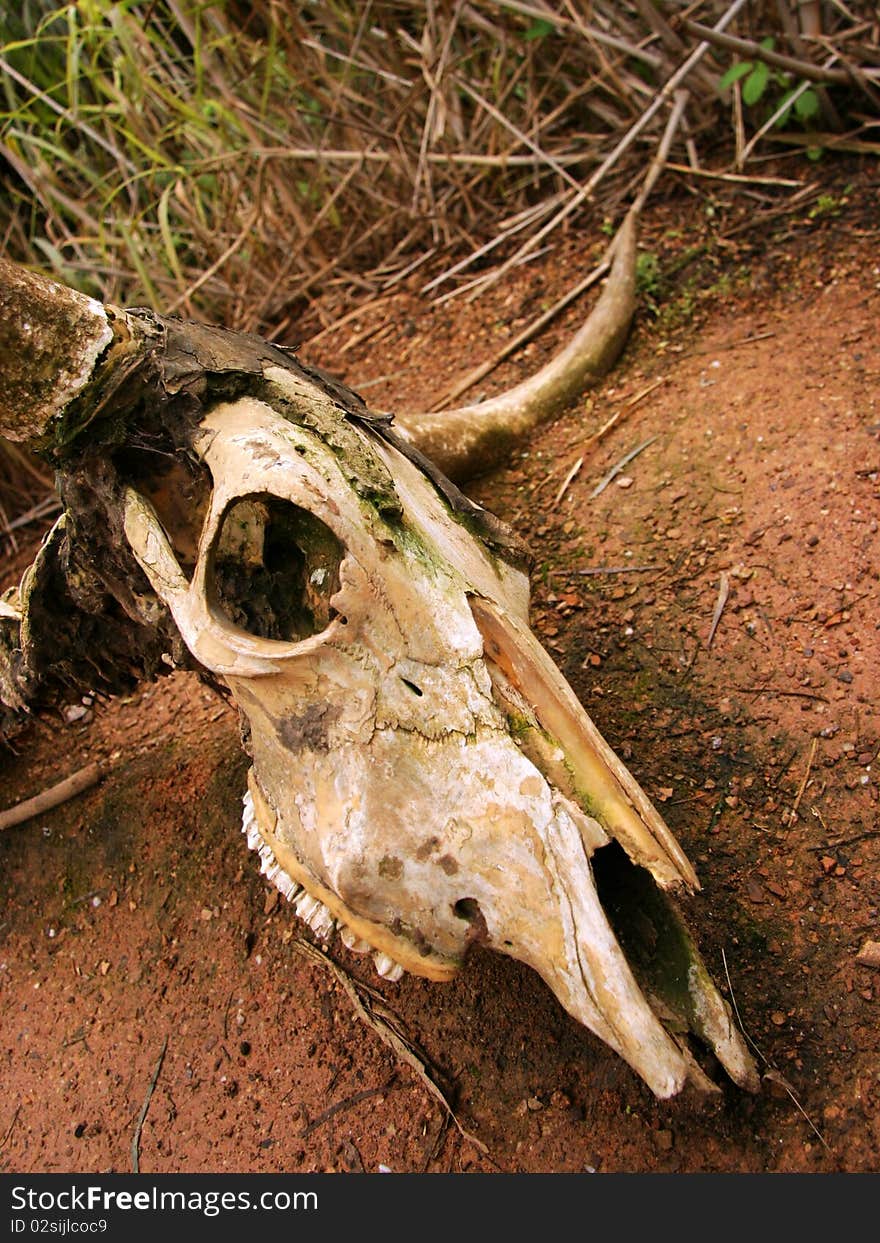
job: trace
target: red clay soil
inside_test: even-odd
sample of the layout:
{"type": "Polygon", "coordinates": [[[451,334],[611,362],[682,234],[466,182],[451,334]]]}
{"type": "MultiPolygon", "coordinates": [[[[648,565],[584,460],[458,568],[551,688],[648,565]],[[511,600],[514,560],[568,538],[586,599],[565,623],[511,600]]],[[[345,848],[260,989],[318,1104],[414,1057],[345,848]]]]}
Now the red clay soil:
{"type": "MultiPolygon", "coordinates": [[[[369,963],[331,944],[339,975],[296,951],[311,935],[264,881],[238,827],[246,767],[232,710],[192,676],[175,675],[123,702],[91,704],[77,721],[49,715],[0,757],[1,806],[11,805],[99,756],[114,762],[101,787],[2,836],[0,1171],[130,1171],[134,1139],[144,1172],[277,1171],[876,1171],[880,1166],[880,972],[859,960],[865,943],[880,941],[880,758],[880,283],[875,187],[865,180],[763,228],[702,248],[703,266],[681,249],[697,206],[659,208],[651,217],[643,245],[679,276],[665,287],[642,267],[658,316],[643,313],[623,360],[589,402],[534,438],[512,464],[470,491],[516,526],[535,552],[533,623],[603,732],[655,800],[698,868],[703,888],[686,909],[715,975],[734,1002],[765,1079],[757,1097],[724,1083],[718,1096],[657,1102],[624,1063],[564,1013],[539,979],[519,964],[479,950],[455,983],[379,982],[369,963]],[[412,1067],[376,1033],[383,1015],[423,1057],[453,1103],[460,1131],[412,1067]],[[597,497],[593,489],[622,457],[652,439],[597,497]],[[348,979],[369,985],[359,1014],[345,985],[348,979]],[[615,413],[621,418],[598,445],[586,440],[615,413]],[[143,1127],[137,1123],[161,1058],[143,1127]],[[563,482],[582,455],[585,460],[558,501],[563,482]]],[[[421,406],[550,303],[585,262],[574,234],[550,256],[480,302],[426,311],[409,291],[325,336],[305,355],[345,373],[374,405],[421,406]]],[[[538,363],[566,324],[483,383],[488,392],[538,363]]]]}

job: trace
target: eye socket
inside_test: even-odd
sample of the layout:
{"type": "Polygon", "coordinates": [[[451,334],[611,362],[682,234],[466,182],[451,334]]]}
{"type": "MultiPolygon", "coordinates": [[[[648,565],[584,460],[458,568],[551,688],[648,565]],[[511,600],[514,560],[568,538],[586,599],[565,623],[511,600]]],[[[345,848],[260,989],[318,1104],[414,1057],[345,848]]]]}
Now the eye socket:
{"type": "Polygon", "coordinates": [[[286,500],[265,493],[236,499],[224,513],[212,552],[207,584],[212,602],[235,626],[256,637],[282,641],[298,641],[322,632],[338,614],[329,601],[339,588],[339,567],[346,550],[330,528],[316,516],[286,500]]]}
{"type": "Polygon", "coordinates": [[[188,580],[192,579],[197,559],[198,537],[210,504],[212,480],[209,470],[189,455],[173,452],[173,446],[158,445],[152,448],[142,446],[120,450],[114,456],[113,461],[120,478],[150,502],[171,546],[179,566],[188,580]]]}

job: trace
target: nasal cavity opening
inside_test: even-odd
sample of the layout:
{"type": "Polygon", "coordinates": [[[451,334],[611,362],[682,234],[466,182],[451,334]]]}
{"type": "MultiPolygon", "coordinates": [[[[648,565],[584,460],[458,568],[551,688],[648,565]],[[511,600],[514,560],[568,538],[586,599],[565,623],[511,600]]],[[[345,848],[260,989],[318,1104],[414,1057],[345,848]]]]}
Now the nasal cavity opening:
{"type": "Polygon", "coordinates": [[[453,913],[460,919],[467,922],[469,926],[466,936],[467,944],[489,944],[490,940],[485,918],[476,899],[471,897],[465,897],[455,902],[453,906],[453,913]]]}
{"type": "Polygon", "coordinates": [[[320,518],[282,498],[262,494],[239,498],[226,510],[214,545],[209,580],[213,604],[237,627],[256,637],[282,641],[297,641],[322,632],[337,615],[330,601],[339,588],[339,567],[346,549],[333,532],[320,518]]]}
{"type": "Polygon", "coordinates": [[[698,958],[682,917],[645,868],[635,865],[616,841],[596,851],[590,860],[600,902],[640,987],[649,995],[659,997],[667,1009],[687,1027],[692,1003],[690,992],[690,973],[698,958]]]}

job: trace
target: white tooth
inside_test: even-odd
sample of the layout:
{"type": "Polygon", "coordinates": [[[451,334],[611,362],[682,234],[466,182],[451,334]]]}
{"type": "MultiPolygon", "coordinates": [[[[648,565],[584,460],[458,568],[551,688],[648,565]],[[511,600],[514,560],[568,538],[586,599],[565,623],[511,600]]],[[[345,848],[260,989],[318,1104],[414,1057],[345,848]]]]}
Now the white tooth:
{"type": "Polygon", "coordinates": [[[324,905],[319,903],[318,908],[314,913],[308,922],[313,931],[323,940],[327,940],[333,932],[335,922],[331,913],[324,905]]]}
{"type": "Polygon", "coordinates": [[[374,955],[374,961],[376,969],[379,975],[386,979],[393,982],[399,980],[404,973],[403,967],[386,954],[379,952],[374,955]]]}
{"type": "Polygon", "coordinates": [[[265,875],[270,882],[275,882],[276,879],[281,870],[279,865],[275,862],[270,865],[266,870],[265,875]]]}
{"type": "Polygon", "coordinates": [[[247,845],[252,850],[258,850],[261,841],[259,833],[255,825],[253,825],[247,829],[247,845]]]}
{"type": "Polygon", "coordinates": [[[287,873],[280,871],[278,875],[273,878],[276,886],[282,894],[288,901],[292,901],[300,891],[300,886],[287,875],[287,873]]]}
{"type": "Polygon", "coordinates": [[[340,936],[345,946],[352,952],[360,954],[371,952],[372,947],[367,941],[360,938],[348,926],[340,925],[339,930],[340,936]]]}
{"type": "Polygon", "coordinates": [[[306,922],[309,923],[312,915],[319,905],[317,901],[311,895],[304,891],[302,895],[296,900],[295,905],[296,914],[306,922]]]}

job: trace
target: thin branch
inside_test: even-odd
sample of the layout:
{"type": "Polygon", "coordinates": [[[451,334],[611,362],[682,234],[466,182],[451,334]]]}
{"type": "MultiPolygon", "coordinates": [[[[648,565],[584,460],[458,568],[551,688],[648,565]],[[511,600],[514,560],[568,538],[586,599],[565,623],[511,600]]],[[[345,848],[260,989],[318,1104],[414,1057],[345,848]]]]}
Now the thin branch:
{"type": "MultiPolygon", "coordinates": [[[[786,98],[766,120],[749,141],[741,153],[740,166],[744,165],[752,151],[761,139],[770,132],[779,120],[786,115],[796,102],[809,88],[808,82],[802,82],[792,94],[786,98]]],[[[835,53],[827,60],[829,65],[838,59],[835,53]]]]}
{"type": "Polygon", "coordinates": [[[300,1133],[300,1138],[306,1138],[326,1122],[339,1114],[347,1111],[364,1101],[379,1095],[384,1095],[392,1085],[398,1073],[397,1067],[390,1076],[381,1086],[360,1091],[345,1099],[331,1106],[306,1125],[300,1133]]]}
{"type": "Polygon", "coordinates": [[[545,151],[480,93],[472,87],[460,76],[456,75],[456,83],[459,88],[485,110],[489,115],[506,129],[521,143],[529,148],[539,160],[555,172],[576,191],[579,190],[579,184],[551,154],[545,151]]]}
{"type": "Polygon", "coordinates": [[[168,1044],[168,1037],[166,1034],[161,1048],[136,1125],[131,1148],[132,1172],[136,1174],[140,1172],[139,1167],[139,1147],[142,1130],[163,1064],[168,1044]]]}
{"type": "Polygon", "coordinates": [[[662,137],[649,166],[638,195],[633,204],[632,210],[640,212],[643,208],[665,166],[671,146],[690,96],[688,89],[675,90],[673,106],[662,137]]]}
{"type": "MultiPolygon", "coordinates": [[[[410,1068],[427,1091],[442,1107],[457,1127],[461,1135],[484,1153],[488,1152],[486,1146],[462,1126],[444,1093],[428,1072],[426,1063],[390,1021],[391,1013],[382,1003],[388,1017],[375,1011],[374,1005],[365,1003],[360,993],[358,984],[331,956],[305,940],[292,941],[293,948],[303,957],[331,972],[344,990],[358,1017],[379,1036],[401,1062],[410,1068]]],[[[360,985],[369,995],[372,991],[360,985]]]]}
{"type": "Polygon", "coordinates": [[[647,439],[633,449],[612,467],[590,494],[589,499],[596,499],[608,486],[623,470],[627,465],[658,439],[656,435],[647,439]]]}
{"type": "Polygon", "coordinates": [[[567,474],[551,505],[551,509],[557,508],[568,488],[582,467],[586,459],[587,450],[592,448],[600,442],[616,425],[624,414],[630,410],[652,392],[665,383],[665,377],[660,377],[629,399],[594,433],[585,441],[581,454],[574,465],[567,474]]]}
{"type": "Polygon", "coordinates": [[[606,255],[597,267],[515,337],[509,341],[490,359],[474,368],[452,386],[434,405],[434,409],[441,410],[494,370],[512,353],[528,342],[571,303],[606,274],[610,267],[610,259],[606,255]]]}
{"type": "Polygon", "coordinates": [[[827,65],[819,66],[814,63],[770,50],[753,41],[726,34],[697,22],[686,20],[681,24],[690,33],[718,47],[732,51],[745,58],[761,61],[771,66],[785,70],[811,82],[848,85],[858,80],[859,75],[875,79],[880,77],[880,69],[860,69],[858,75],[845,69],[835,69],[827,65]]]}
{"type": "Polygon", "coordinates": [[[24,801],[0,813],[0,831],[13,827],[64,803],[98,783],[104,774],[103,764],[94,761],[55,785],[24,801]]]}
{"type": "Polygon", "coordinates": [[[558,28],[576,31],[588,39],[622,53],[627,56],[638,59],[656,69],[661,67],[663,59],[654,53],[593,26],[586,26],[542,7],[521,2],[521,0],[497,0],[498,6],[539,20],[546,21],[558,28]]]}
{"type": "Polygon", "coordinates": [[[566,577],[614,576],[622,574],[649,572],[661,568],[659,563],[648,563],[650,564],[638,565],[612,566],[562,570],[558,571],[550,571],[551,576],[566,577]]]}
{"type": "Polygon", "coordinates": [[[706,643],[707,649],[711,647],[713,641],[725,607],[729,596],[729,579],[726,572],[722,571],[720,576],[719,593],[713,614],[712,620],[706,643]]]}
{"type": "Polygon", "coordinates": [[[783,1087],[796,1107],[826,1150],[831,1151],[827,1142],[818,1130],[801,1105],[792,1087],[781,1073],[775,1069],[743,1026],[731,981],[725,952],[722,947],[721,954],[731,1001],[737,1023],[745,1039],[767,1069],[764,1073],[763,1079],[776,1083],[783,1087]]]}
{"type": "Polygon", "coordinates": [[[819,741],[817,736],[813,736],[805,772],[793,804],[785,818],[787,824],[793,825],[797,819],[797,815],[800,804],[808,784],[819,741]]]}
{"type": "Polygon", "coordinates": [[[786,188],[799,188],[804,185],[803,181],[791,179],[755,176],[728,173],[690,166],[667,161],[665,167],[669,170],[695,176],[732,183],[748,184],[763,186],[776,186],[786,188]]]}

